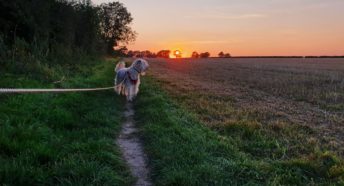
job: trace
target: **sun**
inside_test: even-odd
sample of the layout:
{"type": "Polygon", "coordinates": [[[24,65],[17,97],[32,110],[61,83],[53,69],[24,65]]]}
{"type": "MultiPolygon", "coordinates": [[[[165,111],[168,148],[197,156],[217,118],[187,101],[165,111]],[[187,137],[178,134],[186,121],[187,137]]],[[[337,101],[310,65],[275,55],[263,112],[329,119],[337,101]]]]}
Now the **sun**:
{"type": "Polygon", "coordinates": [[[175,50],[173,53],[174,57],[177,58],[181,58],[182,56],[182,52],[179,50],[175,50]]]}

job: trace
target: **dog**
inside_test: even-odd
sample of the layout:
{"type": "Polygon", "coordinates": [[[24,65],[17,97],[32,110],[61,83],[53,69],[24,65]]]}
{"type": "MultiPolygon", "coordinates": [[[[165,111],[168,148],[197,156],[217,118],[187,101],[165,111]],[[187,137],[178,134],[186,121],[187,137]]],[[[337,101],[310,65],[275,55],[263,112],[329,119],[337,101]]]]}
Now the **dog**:
{"type": "Polygon", "coordinates": [[[140,81],[140,76],[145,74],[149,66],[148,62],[146,60],[142,59],[138,59],[134,61],[130,67],[126,68],[125,62],[119,62],[116,66],[115,70],[116,74],[115,83],[115,92],[119,95],[125,95],[127,100],[127,101],[131,102],[137,95],[139,91],[140,81]]]}

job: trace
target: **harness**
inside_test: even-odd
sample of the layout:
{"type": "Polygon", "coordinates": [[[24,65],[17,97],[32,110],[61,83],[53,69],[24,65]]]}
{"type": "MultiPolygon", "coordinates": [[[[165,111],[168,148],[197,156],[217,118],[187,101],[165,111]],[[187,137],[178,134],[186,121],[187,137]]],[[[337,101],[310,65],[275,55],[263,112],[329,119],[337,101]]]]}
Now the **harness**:
{"type": "MultiPolygon", "coordinates": [[[[138,83],[138,79],[135,80],[133,79],[132,78],[128,70],[127,72],[127,76],[128,76],[131,83],[135,85],[138,83]]],[[[135,68],[134,69],[137,71],[135,68]]]]}
{"type": "Polygon", "coordinates": [[[138,71],[138,74],[142,73],[139,71],[134,67],[133,68],[137,73],[138,71]]]}

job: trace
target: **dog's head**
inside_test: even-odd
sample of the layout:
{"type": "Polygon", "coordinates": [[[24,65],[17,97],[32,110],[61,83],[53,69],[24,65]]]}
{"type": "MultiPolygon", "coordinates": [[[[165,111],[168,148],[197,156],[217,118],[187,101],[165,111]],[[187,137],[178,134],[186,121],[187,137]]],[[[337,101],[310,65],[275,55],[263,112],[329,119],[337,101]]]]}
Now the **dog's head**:
{"type": "Polygon", "coordinates": [[[145,73],[147,70],[149,66],[148,62],[146,60],[142,59],[139,59],[135,60],[132,66],[134,68],[142,75],[145,75],[145,73]]]}

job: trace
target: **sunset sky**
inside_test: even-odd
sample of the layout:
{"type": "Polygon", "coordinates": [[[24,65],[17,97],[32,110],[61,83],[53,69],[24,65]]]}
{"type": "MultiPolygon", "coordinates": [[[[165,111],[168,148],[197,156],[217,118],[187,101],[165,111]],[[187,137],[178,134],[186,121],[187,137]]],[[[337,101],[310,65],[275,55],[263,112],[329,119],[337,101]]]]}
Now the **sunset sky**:
{"type": "MultiPolygon", "coordinates": [[[[229,52],[234,56],[245,55],[344,55],[344,26],[343,22],[344,16],[344,0],[172,0],[120,0],[132,14],[134,21],[132,27],[138,34],[137,40],[128,47],[132,50],[150,50],[155,52],[162,49],[181,50],[184,57],[191,55],[192,51],[204,52],[208,51],[215,57],[220,51],[229,52]]],[[[94,3],[109,2],[111,0],[93,0],[94,3]]]]}

